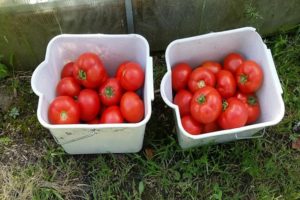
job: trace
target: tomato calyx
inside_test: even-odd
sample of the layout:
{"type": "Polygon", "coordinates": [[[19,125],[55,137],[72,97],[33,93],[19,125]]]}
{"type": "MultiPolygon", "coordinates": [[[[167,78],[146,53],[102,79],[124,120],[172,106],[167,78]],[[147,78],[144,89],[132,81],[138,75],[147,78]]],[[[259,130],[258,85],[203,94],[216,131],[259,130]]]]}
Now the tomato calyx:
{"type": "Polygon", "coordinates": [[[84,70],[80,69],[78,73],[78,76],[80,80],[86,80],[87,76],[86,78],[86,72],[84,70]]]}
{"type": "Polygon", "coordinates": [[[257,100],[256,97],[252,96],[249,96],[247,99],[247,103],[252,106],[256,105],[257,104],[257,100]]]}
{"type": "Polygon", "coordinates": [[[205,95],[201,95],[197,98],[197,102],[200,104],[202,104],[206,102],[206,98],[205,95]]]}
{"type": "Polygon", "coordinates": [[[240,81],[241,84],[245,84],[247,82],[248,78],[248,76],[244,74],[240,75],[239,83],[240,81]]]}
{"type": "Polygon", "coordinates": [[[60,114],[60,116],[63,121],[67,120],[68,115],[66,111],[62,111],[60,114]]]}
{"type": "Polygon", "coordinates": [[[110,97],[114,96],[114,91],[112,87],[108,86],[109,87],[106,87],[104,91],[105,95],[105,96],[110,97]]]}
{"type": "Polygon", "coordinates": [[[225,111],[228,107],[228,102],[225,100],[223,100],[222,103],[222,111],[225,111]]]}
{"type": "Polygon", "coordinates": [[[206,86],[206,84],[204,80],[200,80],[197,84],[198,88],[202,88],[206,86]]]}

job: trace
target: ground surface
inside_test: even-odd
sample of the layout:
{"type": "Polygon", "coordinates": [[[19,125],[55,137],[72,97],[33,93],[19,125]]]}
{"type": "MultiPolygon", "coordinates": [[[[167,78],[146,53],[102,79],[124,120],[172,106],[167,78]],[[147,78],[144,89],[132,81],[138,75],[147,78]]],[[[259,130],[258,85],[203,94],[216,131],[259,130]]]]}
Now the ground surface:
{"type": "MultiPolygon", "coordinates": [[[[16,72],[0,82],[0,93],[1,97],[0,114],[0,200],[17,199],[23,200],[28,199],[158,199],[300,199],[300,152],[295,144],[292,149],[292,144],[300,135],[299,125],[300,114],[300,37],[299,27],[289,33],[284,33],[264,40],[271,47],[284,92],[283,96],[286,108],[285,116],[281,123],[276,126],[266,129],[265,137],[259,139],[238,141],[219,145],[200,147],[184,151],[178,145],[175,133],[172,111],[164,104],[157,91],[153,105],[153,113],[146,132],[144,146],[141,152],[134,154],[100,155],[90,155],[72,156],[65,154],[62,148],[56,144],[49,132],[40,125],[36,117],[37,97],[30,89],[30,76],[32,72],[16,72]]],[[[154,64],[155,88],[159,90],[159,83],[165,71],[164,57],[159,54],[155,56],[154,64]]]]}

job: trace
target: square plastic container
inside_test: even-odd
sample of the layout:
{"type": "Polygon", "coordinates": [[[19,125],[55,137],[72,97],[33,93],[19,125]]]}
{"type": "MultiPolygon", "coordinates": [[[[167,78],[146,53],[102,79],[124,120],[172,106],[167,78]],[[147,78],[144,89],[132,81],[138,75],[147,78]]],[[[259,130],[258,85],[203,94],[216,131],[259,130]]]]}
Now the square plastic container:
{"type": "Polygon", "coordinates": [[[47,47],[45,59],[35,70],[32,76],[31,83],[32,89],[39,97],[37,112],[38,119],[42,126],[49,129],[54,138],[64,149],[67,153],[72,154],[112,153],[131,153],[140,151],[142,147],[146,124],[150,118],[151,112],[151,102],[154,98],[153,87],[153,74],[152,57],[150,57],[149,45],[145,38],[137,34],[121,35],[89,34],[64,34],[55,37],[50,41],[47,47]],[[145,107],[145,117],[141,122],[137,123],[107,124],[101,124],[91,125],[85,124],[63,125],[53,125],[49,123],[47,114],[49,105],[55,97],[55,89],[57,84],[60,79],[60,75],[62,68],[66,63],[75,59],[84,52],[93,52],[100,56],[109,75],[113,76],[119,64],[127,60],[136,61],[144,68],[145,74],[145,82],[144,87],[141,92],[145,107]]]}
{"type": "Polygon", "coordinates": [[[238,29],[220,32],[211,33],[194,37],[176,40],[169,44],[166,51],[167,72],[164,76],[161,83],[160,89],[162,97],[166,104],[173,109],[175,117],[178,139],[179,143],[182,148],[188,148],[213,143],[222,143],[235,140],[253,138],[254,134],[268,126],[274,125],[280,122],[284,115],[285,108],[281,94],[283,93],[270,50],[267,47],[258,33],[252,27],[248,27],[238,29]],[[249,125],[239,128],[217,131],[205,134],[197,135],[191,135],[183,129],[181,122],[178,106],[173,104],[173,100],[171,74],[171,70],[174,65],[180,62],[185,62],[195,68],[201,63],[206,60],[212,60],[222,62],[225,56],[232,52],[238,52],[245,56],[245,58],[254,60],[262,67],[264,74],[264,78],[262,86],[257,93],[261,108],[261,116],[255,124],[249,125]]]}

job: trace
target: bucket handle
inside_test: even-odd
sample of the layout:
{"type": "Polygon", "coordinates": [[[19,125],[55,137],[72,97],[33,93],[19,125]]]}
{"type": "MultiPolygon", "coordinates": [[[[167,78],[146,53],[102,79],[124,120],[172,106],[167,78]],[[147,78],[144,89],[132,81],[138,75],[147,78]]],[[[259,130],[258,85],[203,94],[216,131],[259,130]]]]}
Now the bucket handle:
{"type": "Polygon", "coordinates": [[[266,129],[264,128],[261,134],[256,136],[250,136],[242,137],[238,136],[237,132],[235,135],[235,137],[237,140],[250,139],[254,139],[261,138],[265,135],[266,129]]]}

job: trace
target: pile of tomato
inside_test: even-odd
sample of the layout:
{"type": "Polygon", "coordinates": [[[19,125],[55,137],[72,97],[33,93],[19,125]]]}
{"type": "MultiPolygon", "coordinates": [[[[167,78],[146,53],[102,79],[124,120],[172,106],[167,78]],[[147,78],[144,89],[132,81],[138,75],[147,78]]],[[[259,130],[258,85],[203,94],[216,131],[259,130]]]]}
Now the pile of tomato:
{"type": "Polygon", "coordinates": [[[101,59],[95,53],[87,52],[80,55],[74,62],[70,62],[63,66],[61,73],[61,78],[56,87],[56,98],[50,104],[48,110],[48,119],[51,124],[72,124],[85,123],[89,124],[110,123],[122,123],[127,122],[132,123],[136,123],[140,121],[144,118],[144,102],[136,92],[143,87],[145,77],[143,69],[138,62],[126,61],[118,66],[115,76],[109,77],[106,69],[101,59]]]}
{"type": "Polygon", "coordinates": [[[263,72],[260,66],[254,60],[246,60],[241,54],[233,52],[227,55],[223,61],[223,67],[219,62],[211,61],[206,61],[194,69],[186,63],[177,63],[172,69],[172,87],[175,94],[173,101],[179,108],[182,126],[190,134],[195,135],[212,132],[217,130],[237,128],[250,124],[255,123],[259,117],[261,112],[259,101],[255,93],[261,87],[263,80],[263,72]]]}

